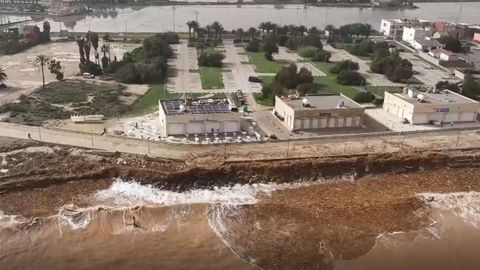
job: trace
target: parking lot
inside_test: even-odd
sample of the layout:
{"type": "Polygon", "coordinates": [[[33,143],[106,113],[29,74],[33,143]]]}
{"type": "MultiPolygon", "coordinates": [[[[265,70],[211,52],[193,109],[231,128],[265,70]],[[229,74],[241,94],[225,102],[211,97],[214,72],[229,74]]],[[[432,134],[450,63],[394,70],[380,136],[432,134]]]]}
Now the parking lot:
{"type": "Polygon", "coordinates": [[[416,73],[414,76],[416,77],[427,86],[435,86],[437,82],[445,80],[453,79],[447,72],[442,69],[431,64],[421,59],[416,55],[409,52],[401,52],[400,55],[401,57],[409,60],[413,65],[413,69],[416,73]]]}

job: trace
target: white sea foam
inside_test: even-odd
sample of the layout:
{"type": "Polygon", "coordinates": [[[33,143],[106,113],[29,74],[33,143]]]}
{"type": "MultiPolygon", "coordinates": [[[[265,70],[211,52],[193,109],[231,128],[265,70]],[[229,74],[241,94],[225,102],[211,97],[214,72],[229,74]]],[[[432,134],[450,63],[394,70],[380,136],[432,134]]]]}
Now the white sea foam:
{"type": "Polygon", "coordinates": [[[0,211],[0,228],[6,228],[14,226],[25,222],[25,218],[21,217],[23,216],[15,215],[7,215],[2,211],[0,211]]]}
{"type": "Polygon", "coordinates": [[[92,213],[89,209],[79,208],[73,205],[65,205],[60,208],[57,216],[60,222],[65,225],[68,225],[71,229],[76,230],[86,228],[90,223],[92,219],[92,213]]]}
{"type": "Polygon", "coordinates": [[[475,226],[480,226],[480,192],[460,192],[458,193],[449,193],[445,194],[431,193],[425,193],[419,194],[420,198],[429,206],[434,209],[445,211],[450,211],[454,213],[459,216],[467,222],[475,226]]]}
{"type": "Polygon", "coordinates": [[[99,201],[104,202],[112,201],[117,206],[129,206],[141,204],[152,204],[169,206],[173,205],[186,204],[218,203],[230,205],[255,204],[259,195],[268,195],[275,190],[291,188],[296,188],[317,183],[315,182],[310,182],[283,184],[270,183],[268,184],[239,184],[229,187],[215,187],[212,189],[197,189],[181,192],[170,191],[156,188],[151,185],[143,185],[137,182],[131,181],[127,182],[120,180],[116,180],[108,189],[102,190],[96,193],[96,197],[99,201]]]}

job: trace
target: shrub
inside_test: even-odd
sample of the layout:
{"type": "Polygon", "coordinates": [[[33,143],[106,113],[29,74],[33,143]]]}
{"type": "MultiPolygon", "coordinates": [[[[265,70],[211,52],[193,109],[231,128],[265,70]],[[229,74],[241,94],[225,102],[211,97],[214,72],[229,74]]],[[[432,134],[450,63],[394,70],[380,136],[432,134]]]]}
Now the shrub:
{"type": "Polygon", "coordinates": [[[140,81],[139,75],[136,67],[134,63],[127,63],[118,69],[115,74],[117,81],[124,83],[139,83],[140,81]]]}
{"type": "Polygon", "coordinates": [[[84,64],[80,63],[79,65],[81,73],[83,73],[87,72],[96,76],[100,75],[103,73],[101,68],[99,65],[92,62],[85,62],[84,64]]]}
{"type": "Polygon", "coordinates": [[[298,54],[303,57],[306,58],[311,58],[315,56],[319,50],[318,48],[311,46],[306,46],[304,47],[300,47],[298,50],[298,54]]]}
{"type": "Polygon", "coordinates": [[[267,38],[264,43],[263,47],[264,55],[267,60],[272,61],[273,59],[272,53],[278,53],[279,49],[274,39],[275,38],[267,38]]]}
{"type": "Polygon", "coordinates": [[[355,71],[347,70],[343,70],[337,77],[337,82],[344,85],[357,85],[355,86],[361,85],[365,85],[366,81],[366,79],[359,73],[355,71]]]}
{"type": "Polygon", "coordinates": [[[319,36],[310,34],[306,36],[304,36],[292,37],[288,39],[286,43],[285,44],[286,47],[292,50],[296,50],[301,47],[303,47],[310,46],[315,47],[321,50],[323,49],[323,45],[320,40],[319,36]]]}
{"type": "Polygon", "coordinates": [[[360,103],[366,103],[371,102],[375,100],[375,96],[371,93],[369,92],[365,92],[361,91],[363,92],[358,92],[353,98],[354,101],[360,103]]]}
{"type": "Polygon", "coordinates": [[[259,52],[260,48],[260,44],[258,40],[257,39],[253,39],[255,40],[250,41],[246,47],[246,50],[250,52],[259,52]]]}
{"type": "Polygon", "coordinates": [[[372,41],[368,39],[365,39],[360,42],[352,45],[349,45],[346,47],[347,51],[354,55],[361,56],[365,56],[373,52],[374,47],[375,43],[372,41]]]}
{"type": "Polygon", "coordinates": [[[359,64],[350,60],[343,60],[345,61],[338,62],[333,66],[331,67],[329,71],[334,74],[338,74],[345,70],[358,70],[359,68],[359,64]]]}
{"type": "Polygon", "coordinates": [[[222,62],[225,57],[222,53],[218,52],[209,53],[207,52],[202,52],[198,58],[198,64],[199,66],[218,67],[222,67],[223,63],[222,62]]]}
{"type": "Polygon", "coordinates": [[[331,53],[328,51],[322,50],[318,50],[314,57],[312,59],[313,61],[328,62],[331,57],[331,53]]]}

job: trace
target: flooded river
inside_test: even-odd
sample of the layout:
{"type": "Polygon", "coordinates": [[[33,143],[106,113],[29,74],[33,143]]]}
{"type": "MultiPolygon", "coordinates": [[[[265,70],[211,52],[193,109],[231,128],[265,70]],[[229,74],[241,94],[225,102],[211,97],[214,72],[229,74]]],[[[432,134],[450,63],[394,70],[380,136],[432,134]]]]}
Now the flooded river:
{"type": "MultiPolygon", "coordinates": [[[[413,214],[401,211],[402,203],[397,201],[396,210],[401,212],[400,221],[385,231],[371,233],[365,224],[352,220],[348,213],[352,209],[345,208],[344,212],[335,209],[334,213],[312,211],[312,196],[325,196],[317,189],[325,183],[237,185],[227,188],[216,188],[208,190],[194,190],[181,193],[161,190],[131,182],[116,181],[109,188],[95,192],[89,200],[90,206],[79,208],[69,204],[60,208],[58,214],[45,219],[35,219],[27,222],[18,216],[0,215],[0,269],[12,269],[231,269],[380,269],[433,269],[437,270],[478,269],[480,259],[477,255],[480,247],[480,193],[418,194],[424,200],[433,218],[421,226],[422,210],[418,208],[413,214]],[[403,227],[408,223],[415,224],[409,232],[395,231],[396,225],[403,227]],[[334,215],[344,218],[340,224],[334,215]]],[[[378,206],[374,211],[382,215],[378,222],[383,222],[389,216],[378,206]]]]}
{"type": "MultiPolygon", "coordinates": [[[[72,16],[55,19],[48,19],[51,23],[53,31],[64,30],[84,32],[88,31],[107,32],[152,32],[175,31],[187,31],[185,21],[194,20],[197,16],[201,25],[209,24],[216,20],[222,23],[225,29],[247,28],[252,26],[256,26],[263,21],[271,21],[278,24],[301,24],[309,26],[323,27],[328,24],[338,26],[348,23],[361,22],[368,23],[378,30],[381,18],[420,18],[430,20],[445,20],[455,22],[480,23],[478,12],[480,8],[480,2],[455,2],[453,3],[415,3],[420,8],[413,10],[396,10],[364,8],[326,7],[316,7],[310,6],[306,8],[302,5],[246,5],[242,6],[226,5],[157,6],[98,9],[87,15],[72,16]]],[[[24,16],[0,15],[0,21],[16,21],[24,16]]],[[[41,24],[42,19],[38,19],[37,24],[41,24]]]]}

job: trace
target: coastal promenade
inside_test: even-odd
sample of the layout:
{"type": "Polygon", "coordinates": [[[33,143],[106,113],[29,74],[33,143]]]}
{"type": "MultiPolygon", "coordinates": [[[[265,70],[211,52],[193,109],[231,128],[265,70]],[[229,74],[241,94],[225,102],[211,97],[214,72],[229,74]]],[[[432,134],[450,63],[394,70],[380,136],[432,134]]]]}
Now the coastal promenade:
{"type": "Polygon", "coordinates": [[[372,153],[383,153],[413,150],[430,150],[480,147],[480,135],[473,129],[453,129],[429,131],[393,132],[341,135],[316,137],[293,140],[277,140],[265,142],[246,143],[201,145],[195,144],[177,144],[129,138],[124,137],[80,132],[74,132],[50,128],[4,123],[0,123],[0,136],[28,139],[30,134],[31,139],[43,142],[109,151],[145,155],[153,157],[188,161],[201,163],[206,162],[211,164],[212,160],[221,162],[277,159],[367,154],[372,153]]]}

